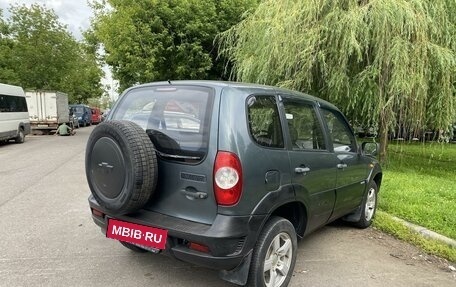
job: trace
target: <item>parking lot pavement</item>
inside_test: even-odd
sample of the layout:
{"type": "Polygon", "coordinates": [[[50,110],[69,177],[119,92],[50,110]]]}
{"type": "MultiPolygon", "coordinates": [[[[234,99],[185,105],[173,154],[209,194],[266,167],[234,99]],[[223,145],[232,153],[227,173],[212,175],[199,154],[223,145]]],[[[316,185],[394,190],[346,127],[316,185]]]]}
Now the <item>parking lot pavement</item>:
{"type": "MultiPolygon", "coordinates": [[[[90,192],[85,178],[84,161],[85,144],[93,127],[78,129],[75,137],[29,136],[24,144],[9,144],[0,146],[0,286],[207,286],[233,286],[218,279],[217,272],[174,260],[165,256],[150,254],[136,254],[124,248],[118,243],[103,236],[98,227],[91,222],[87,199],[90,192]]],[[[298,258],[291,286],[456,286],[456,273],[450,271],[445,261],[425,255],[415,248],[372,229],[362,230],[332,225],[323,228],[299,242],[298,258]]]]}

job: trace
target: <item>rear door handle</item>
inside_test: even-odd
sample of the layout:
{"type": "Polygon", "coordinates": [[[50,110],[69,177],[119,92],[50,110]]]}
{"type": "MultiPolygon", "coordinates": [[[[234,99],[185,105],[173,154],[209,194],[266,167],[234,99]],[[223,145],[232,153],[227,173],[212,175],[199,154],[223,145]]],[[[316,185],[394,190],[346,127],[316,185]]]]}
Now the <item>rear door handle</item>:
{"type": "Polygon", "coordinates": [[[206,199],[208,196],[208,194],[204,192],[200,192],[195,190],[196,191],[187,190],[189,189],[185,189],[180,191],[185,195],[187,199],[193,200],[198,199],[206,199]]]}
{"type": "Polygon", "coordinates": [[[347,164],[337,164],[337,168],[339,169],[343,169],[347,167],[347,164]]]}
{"type": "Polygon", "coordinates": [[[300,174],[304,174],[310,171],[310,168],[306,167],[296,167],[295,169],[295,173],[300,174]]]}

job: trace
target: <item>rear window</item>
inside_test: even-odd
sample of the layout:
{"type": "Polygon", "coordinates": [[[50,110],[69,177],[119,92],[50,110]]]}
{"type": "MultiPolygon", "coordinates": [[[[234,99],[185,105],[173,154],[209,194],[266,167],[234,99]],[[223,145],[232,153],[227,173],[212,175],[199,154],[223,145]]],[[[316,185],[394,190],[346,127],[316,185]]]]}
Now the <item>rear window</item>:
{"type": "Polygon", "coordinates": [[[210,118],[212,113],[213,93],[212,89],[203,87],[185,86],[159,86],[155,87],[150,87],[136,88],[125,94],[113,113],[112,120],[127,120],[135,122],[144,129],[151,139],[160,155],[164,157],[176,160],[190,162],[199,161],[204,157],[207,152],[209,136],[210,122],[210,118]]]}

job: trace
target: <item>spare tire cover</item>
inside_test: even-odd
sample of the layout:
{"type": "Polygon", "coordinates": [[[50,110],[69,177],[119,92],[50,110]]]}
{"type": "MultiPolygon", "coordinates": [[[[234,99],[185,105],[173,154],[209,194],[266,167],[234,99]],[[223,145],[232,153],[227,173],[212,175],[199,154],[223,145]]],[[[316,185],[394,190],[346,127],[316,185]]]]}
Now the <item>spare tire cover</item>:
{"type": "Polygon", "coordinates": [[[101,206],[115,214],[123,214],[133,212],[141,208],[149,201],[155,190],[157,181],[157,160],[154,145],[143,129],[135,123],[128,121],[108,121],[99,124],[92,132],[87,143],[85,160],[86,176],[91,191],[94,197],[101,206]]]}

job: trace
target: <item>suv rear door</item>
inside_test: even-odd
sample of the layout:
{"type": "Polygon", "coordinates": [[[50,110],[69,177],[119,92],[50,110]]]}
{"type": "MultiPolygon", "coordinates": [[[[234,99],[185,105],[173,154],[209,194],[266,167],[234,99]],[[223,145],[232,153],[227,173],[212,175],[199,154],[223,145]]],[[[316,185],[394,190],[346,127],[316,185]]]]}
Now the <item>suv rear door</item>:
{"type": "Polygon", "coordinates": [[[324,136],[322,124],[317,112],[317,108],[313,102],[282,95],[282,101],[288,126],[289,155],[291,168],[292,182],[295,189],[296,196],[307,203],[309,216],[308,232],[326,223],[330,218],[335,202],[335,190],[337,170],[337,161],[333,153],[329,151],[326,140],[324,136]]]}
{"type": "Polygon", "coordinates": [[[216,93],[213,88],[199,86],[181,85],[173,85],[159,85],[137,87],[128,91],[113,111],[111,119],[133,121],[142,127],[150,137],[157,151],[158,165],[158,183],[152,199],[144,209],[197,222],[209,224],[213,222],[217,211],[212,185],[212,178],[213,164],[217,149],[209,149],[209,146],[217,147],[217,133],[210,133],[211,123],[218,120],[212,111],[216,93]]]}

